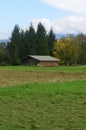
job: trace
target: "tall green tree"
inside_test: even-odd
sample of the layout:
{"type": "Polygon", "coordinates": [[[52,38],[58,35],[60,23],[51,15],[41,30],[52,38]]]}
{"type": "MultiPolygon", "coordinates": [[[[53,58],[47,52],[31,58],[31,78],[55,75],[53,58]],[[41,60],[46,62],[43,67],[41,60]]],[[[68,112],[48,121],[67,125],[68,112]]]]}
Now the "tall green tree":
{"type": "Polygon", "coordinates": [[[48,34],[48,43],[49,53],[52,57],[53,54],[54,42],[56,39],[55,34],[52,29],[53,28],[51,28],[48,34]]]}
{"type": "Polygon", "coordinates": [[[29,46],[29,50],[31,51],[28,53],[33,55],[36,54],[36,37],[35,28],[34,30],[32,23],[29,28],[28,37],[29,42],[28,40],[29,46]]]}
{"type": "Polygon", "coordinates": [[[21,64],[24,56],[24,51],[25,47],[24,42],[24,37],[25,35],[24,30],[20,30],[20,34],[19,32],[20,36],[19,34],[20,40],[21,45],[20,43],[19,53],[19,57],[21,62],[21,64]]]}
{"type": "Polygon", "coordinates": [[[86,35],[82,34],[78,34],[75,38],[76,42],[77,41],[79,45],[79,58],[78,63],[81,64],[86,64],[86,35]]]}
{"type": "Polygon", "coordinates": [[[0,43],[0,65],[4,65],[8,64],[8,56],[6,50],[6,43],[0,43]]]}
{"type": "Polygon", "coordinates": [[[20,39],[20,29],[18,25],[15,25],[14,29],[13,30],[11,36],[9,44],[8,42],[8,47],[7,47],[9,51],[10,59],[11,63],[14,65],[15,65],[19,64],[20,60],[20,57],[19,56],[21,44],[20,39]]]}
{"type": "Polygon", "coordinates": [[[33,54],[33,55],[36,54],[36,49],[35,44],[36,46],[35,42],[36,44],[36,34],[32,24],[31,24],[29,28],[29,30],[26,30],[24,36],[24,52],[23,50],[24,56],[25,56],[33,54]]]}
{"type": "Polygon", "coordinates": [[[37,27],[36,38],[36,53],[39,55],[48,55],[49,53],[48,47],[47,36],[46,31],[44,27],[40,22],[37,27]]]}
{"type": "Polygon", "coordinates": [[[25,57],[30,54],[30,50],[29,39],[29,30],[27,29],[24,34],[24,48],[23,53],[25,57]]]}

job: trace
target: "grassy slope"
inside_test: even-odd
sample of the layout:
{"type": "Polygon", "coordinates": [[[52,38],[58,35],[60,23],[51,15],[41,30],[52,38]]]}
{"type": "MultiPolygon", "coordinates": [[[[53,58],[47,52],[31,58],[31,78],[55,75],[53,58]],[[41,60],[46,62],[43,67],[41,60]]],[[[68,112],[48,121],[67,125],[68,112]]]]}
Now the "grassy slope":
{"type": "Polygon", "coordinates": [[[36,83],[19,86],[12,87],[0,88],[0,130],[85,130],[86,128],[86,81],[74,81],[70,82],[52,83],[42,83],[44,84],[36,83]]]}

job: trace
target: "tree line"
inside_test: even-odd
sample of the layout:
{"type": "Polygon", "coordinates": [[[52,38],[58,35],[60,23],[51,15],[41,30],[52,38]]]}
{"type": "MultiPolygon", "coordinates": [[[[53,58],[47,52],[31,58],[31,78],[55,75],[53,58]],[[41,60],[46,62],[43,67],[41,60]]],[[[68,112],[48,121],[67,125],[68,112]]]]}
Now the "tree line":
{"type": "Polygon", "coordinates": [[[25,30],[19,29],[21,28],[17,25],[16,24],[12,32],[10,40],[7,44],[5,43],[0,43],[0,65],[19,65],[23,64],[23,59],[29,55],[50,55],[60,59],[60,64],[72,65],[73,64],[86,64],[86,35],[82,34],[78,34],[77,36],[71,35],[66,36],[68,37],[63,37],[59,39],[57,39],[55,34],[51,28],[49,32],[47,32],[45,28],[42,24],[43,23],[39,23],[35,32],[35,30],[32,24],[30,26],[27,30],[23,31],[25,30]]]}
{"type": "Polygon", "coordinates": [[[82,34],[78,34],[77,36],[71,35],[67,36],[69,37],[58,39],[60,40],[56,40],[54,43],[54,46],[53,55],[58,58],[60,59],[60,63],[63,64],[67,65],[78,64],[86,65],[86,35],[82,34]]]}

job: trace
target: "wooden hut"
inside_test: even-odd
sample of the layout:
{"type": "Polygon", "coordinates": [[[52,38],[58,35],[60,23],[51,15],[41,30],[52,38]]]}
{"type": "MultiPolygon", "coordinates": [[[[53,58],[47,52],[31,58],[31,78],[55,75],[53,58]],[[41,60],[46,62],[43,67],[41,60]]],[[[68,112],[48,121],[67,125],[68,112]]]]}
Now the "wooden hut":
{"type": "Polygon", "coordinates": [[[24,59],[24,65],[28,65],[37,66],[58,66],[59,59],[53,58],[55,57],[48,56],[34,55],[29,55],[25,58],[24,59]]]}

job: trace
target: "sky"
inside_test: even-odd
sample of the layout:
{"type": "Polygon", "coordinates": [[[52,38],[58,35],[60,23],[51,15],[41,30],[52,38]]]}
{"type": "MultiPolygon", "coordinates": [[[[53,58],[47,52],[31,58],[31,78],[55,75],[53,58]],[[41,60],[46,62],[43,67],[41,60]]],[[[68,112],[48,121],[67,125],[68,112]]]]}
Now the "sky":
{"type": "Polygon", "coordinates": [[[86,0],[0,0],[0,39],[7,39],[11,37],[11,34],[15,25],[19,25],[20,28],[25,30],[29,28],[30,24],[32,23],[35,29],[36,29],[39,22],[40,22],[43,24],[47,31],[48,31],[52,28],[55,33],[60,34],[73,34],[82,33],[86,34],[86,0]]]}

